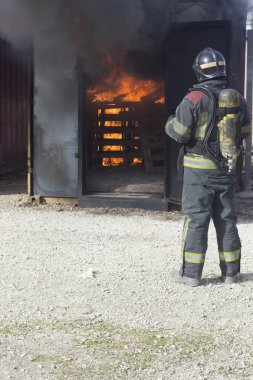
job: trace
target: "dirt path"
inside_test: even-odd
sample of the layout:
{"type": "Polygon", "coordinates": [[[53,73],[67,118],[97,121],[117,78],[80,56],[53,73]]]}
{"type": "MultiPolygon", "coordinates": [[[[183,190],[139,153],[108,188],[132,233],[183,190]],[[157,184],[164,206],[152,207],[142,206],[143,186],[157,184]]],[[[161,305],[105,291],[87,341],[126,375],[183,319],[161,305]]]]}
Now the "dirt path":
{"type": "Polygon", "coordinates": [[[34,204],[23,193],[22,185],[18,187],[7,178],[0,183],[0,232],[1,283],[0,304],[0,379],[32,380],[113,379],[173,380],[188,379],[253,379],[253,258],[253,210],[252,201],[242,199],[238,205],[239,222],[238,226],[243,246],[241,283],[226,286],[219,281],[218,257],[214,230],[212,225],[209,234],[209,245],[204,273],[204,286],[194,289],[171,284],[169,274],[180,262],[180,243],[183,218],[179,212],[169,213],[148,212],[139,210],[79,209],[59,205],[51,206],[34,204]]]}

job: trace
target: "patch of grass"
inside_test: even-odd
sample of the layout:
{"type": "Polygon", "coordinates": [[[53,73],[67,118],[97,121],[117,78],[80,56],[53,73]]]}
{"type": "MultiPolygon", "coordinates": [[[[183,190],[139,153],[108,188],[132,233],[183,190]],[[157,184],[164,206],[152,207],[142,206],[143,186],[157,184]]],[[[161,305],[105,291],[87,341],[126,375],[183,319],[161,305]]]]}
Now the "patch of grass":
{"type": "Polygon", "coordinates": [[[96,330],[99,332],[105,333],[110,332],[116,331],[114,330],[117,328],[108,322],[104,321],[102,322],[101,322],[95,325],[96,330]]]}
{"type": "Polygon", "coordinates": [[[3,326],[5,325],[1,326],[0,327],[0,334],[9,335],[15,335],[15,333],[16,333],[14,329],[7,326],[3,326]]]}
{"type": "Polygon", "coordinates": [[[179,351],[180,351],[180,355],[189,360],[193,359],[197,355],[198,357],[202,356],[203,357],[208,356],[214,349],[214,340],[213,336],[209,335],[200,335],[192,336],[186,337],[188,336],[181,335],[173,336],[169,344],[173,346],[179,351]]]}
{"type": "Polygon", "coordinates": [[[154,335],[147,331],[146,334],[142,334],[144,335],[140,337],[142,344],[150,346],[154,348],[159,348],[163,349],[164,348],[168,345],[169,341],[168,338],[162,337],[164,336],[154,335]]]}
{"type": "Polygon", "coordinates": [[[172,368],[177,366],[180,358],[187,362],[195,361],[196,357],[200,359],[206,358],[212,352],[218,349],[214,341],[214,336],[210,334],[195,334],[184,332],[177,333],[173,330],[157,329],[148,329],[126,328],[104,321],[91,323],[84,320],[68,321],[54,321],[36,320],[26,324],[13,324],[0,323],[0,334],[26,334],[30,337],[40,336],[42,332],[48,334],[55,332],[57,337],[62,336],[65,345],[61,345],[60,341],[54,352],[49,354],[45,351],[38,354],[33,361],[37,363],[45,363],[55,365],[54,372],[57,380],[77,380],[90,379],[99,380],[128,379],[132,376],[145,379],[145,371],[152,368],[156,369],[158,363],[169,362],[172,368]],[[66,335],[70,345],[66,346],[66,335]],[[73,359],[67,360],[69,354],[73,359]]]}
{"type": "Polygon", "coordinates": [[[58,355],[39,355],[31,361],[41,363],[46,363],[62,365],[69,364],[70,360],[69,360],[62,356],[58,355]]]}
{"type": "Polygon", "coordinates": [[[125,352],[124,357],[125,362],[128,366],[133,367],[133,366],[137,368],[142,370],[150,368],[154,362],[158,359],[158,355],[149,351],[148,349],[144,349],[140,351],[142,352],[125,352]]]}
{"type": "Polygon", "coordinates": [[[0,334],[11,335],[19,335],[27,332],[27,326],[26,324],[14,323],[8,324],[4,322],[0,322],[0,334]]]}
{"type": "Polygon", "coordinates": [[[29,334],[27,335],[32,336],[39,331],[43,332],[50,331],[63,331],[78,334],[86,331],[87,326],[85,324],[82,320],[70,321],[52,321],[38,320],[34,320],[27,323],[20,324],[22,323],[10,323],[0,322],[0,334],[24,335],[29,334]]]}

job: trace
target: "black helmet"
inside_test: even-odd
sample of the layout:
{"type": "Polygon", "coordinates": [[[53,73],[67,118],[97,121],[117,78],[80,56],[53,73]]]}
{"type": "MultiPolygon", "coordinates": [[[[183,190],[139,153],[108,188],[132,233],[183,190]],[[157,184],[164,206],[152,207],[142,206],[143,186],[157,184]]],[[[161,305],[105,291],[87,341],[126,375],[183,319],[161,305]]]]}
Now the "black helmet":
{"type": "Polygon", "coordinates": [[[193,65],[194,70],[198,80],[200,82],[210,79],[222,77],[226,77],[226,64],[224,56],[219,52],[209,47],[207,47],[198,54],[193,65]]]}

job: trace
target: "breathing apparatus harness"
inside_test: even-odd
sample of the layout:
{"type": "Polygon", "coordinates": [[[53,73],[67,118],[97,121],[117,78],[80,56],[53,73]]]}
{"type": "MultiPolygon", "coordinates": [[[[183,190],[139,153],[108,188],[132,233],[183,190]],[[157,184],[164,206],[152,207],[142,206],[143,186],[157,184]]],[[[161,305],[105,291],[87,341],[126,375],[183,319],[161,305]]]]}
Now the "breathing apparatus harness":
{"type": "MultiPolygon", "coordinates": [[[[227,91],[226,95],[234,95],[234,93],[238,94],[235,90],[231,89],[226,89],[222,90],[217,94],[205,85],[199,85],[194,88],[190,89],[190,92],[195,90],[199,90],[207,94],[212,101],[213,105],[212,119],[205,134],[203,142],[204,150],[208,158],[214,161],[220,171],[229,174],[234,174],[235,170],[236,159],[240,152],[239,142],[238,135],[238,131],[236,131],[236,126],[238,123],[242,110],[239,105],[235,107],[231,107],[231,103],[227,108],[226,105],[226,101],[222,103],[224,105],[220,107],[220,95],[223,91],[227,91]],[[220,135],[222,127],[224,127],[224,123],[228,123],[228,128],[234,128],[235,139],[233,148],[233,152],[227,154],[227,149],[225,154],[221,146],[222,144],[220,135]],[[216,132],[217,140],[215,143],[215,150],[210,143],[210,138],[215,128],[217,128],[217,134],[216,132]],[[231,124],[233,118],[233,126],[231,124]]],[[[227,132],[231,135],[231,131],[231,130],[227,132]]]]}

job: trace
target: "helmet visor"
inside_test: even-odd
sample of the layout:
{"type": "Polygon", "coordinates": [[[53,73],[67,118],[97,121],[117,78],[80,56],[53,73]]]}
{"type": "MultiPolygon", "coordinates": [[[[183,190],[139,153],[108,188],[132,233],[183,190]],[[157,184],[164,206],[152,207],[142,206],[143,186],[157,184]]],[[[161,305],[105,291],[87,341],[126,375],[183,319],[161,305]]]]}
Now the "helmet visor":
{"type": "Polygon", "coordinates": [[[203,75],[207,78],[217,77],[222,76],[226,76],[226,66],[224,61],[219,61],[215,62],[212,62],[204,63],[200,65],[200,69],[203,75]]]}

